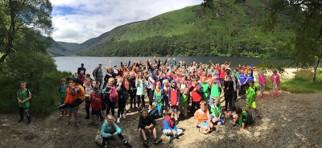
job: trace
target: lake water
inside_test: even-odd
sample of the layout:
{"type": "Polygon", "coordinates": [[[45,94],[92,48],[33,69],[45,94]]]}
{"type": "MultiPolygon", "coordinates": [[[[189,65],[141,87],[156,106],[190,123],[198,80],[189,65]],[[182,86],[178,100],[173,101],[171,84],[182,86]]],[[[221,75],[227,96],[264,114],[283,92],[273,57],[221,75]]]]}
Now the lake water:
{"type": "MultiPolygon", "coordinates": [[[[91,73],[93,69],[95,69],[98,65],[102,63],[103,67],[115,66],[115,65],[119,66],[121,61],[126,64],[127,64],[129,60],[134,61],[139,61],[137,60],[145,61],[148,59],[154,60],[154,57],[54,57],[55,62],[57,66],[58,70],[63,71],[72,72],[72,73],[76,72],[81,63],[84,63],[86,70],[87,68],[87,73],[91,73]]],[[[162,59],[160,60],[170,59],[174,59],[177,61],[183,60],[189,63],[193,62],[193,61],[206,63],[210,61],[210,60],[214,63],[224,63],[225,61],[229,61],[233,64],[231,65],[246,64],[251,64],[256,66],[258,64],[262,62],[262,60],[261,59],[242,57],[158,57],[155,59],[162,59]]]]}

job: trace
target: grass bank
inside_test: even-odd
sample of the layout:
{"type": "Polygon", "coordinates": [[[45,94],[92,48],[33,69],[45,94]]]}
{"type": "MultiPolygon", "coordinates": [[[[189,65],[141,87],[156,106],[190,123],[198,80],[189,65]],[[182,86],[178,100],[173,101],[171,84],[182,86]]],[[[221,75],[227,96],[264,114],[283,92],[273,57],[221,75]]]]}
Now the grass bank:
{"type": "Polygon", "coordinates": [[[296,72],[295,73],[295,77],[289,80],[285,80],[282,84],[282,90],[288,91],[294,93],[311,93],[322,92],[322,70],[319,70],[318,73],[316,82],[314,82],[312,81],[313,73],[311,70],[301,70],[296,72]]]}

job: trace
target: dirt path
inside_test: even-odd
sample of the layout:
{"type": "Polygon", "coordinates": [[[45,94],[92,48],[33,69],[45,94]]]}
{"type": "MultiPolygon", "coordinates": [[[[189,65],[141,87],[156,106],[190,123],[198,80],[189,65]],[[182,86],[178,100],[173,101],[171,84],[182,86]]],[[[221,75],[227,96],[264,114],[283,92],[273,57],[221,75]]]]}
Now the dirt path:
{"type": "MultiPolygon", "coordinates": [[[[258,100],[258,107],[261,112],[263,118],[257,121],[255,126],[251,127],[246,131],[241,131],[237,128],[229,125],[221,127],[217,131],[207,135],[200,134],[194,127],[194,122],[192,118],[180,122],[178,126],[185,129],[185,134],[180,139],[176,140],[171,144],[162,144],[155,147],[162,147],[197,148],[210,147],[322,147],[322,94],[295,94],[283,93],[281,97],[275,98],[268,97],[258,100]]],[[[0,114],[0,147],[49,148],[97,148],[93,140],[97,131],[96,127],[88,125],[89,121],[82,118],[80,128],[68,126],[65,120],[57,120],[57,113],[54,114],[44,119],[34,119],[31,125],[27,125],[16,122],[17,115],[10,115],[0,114]]],[[[142,148],[139,136],[135,130],[137,125],[138,115],[136,114],[127,117],[121,124],[127,137],[134,148],[142,148]]],[[[120,147],[117,143],[113,143],[113,147],[120,147]]]]}

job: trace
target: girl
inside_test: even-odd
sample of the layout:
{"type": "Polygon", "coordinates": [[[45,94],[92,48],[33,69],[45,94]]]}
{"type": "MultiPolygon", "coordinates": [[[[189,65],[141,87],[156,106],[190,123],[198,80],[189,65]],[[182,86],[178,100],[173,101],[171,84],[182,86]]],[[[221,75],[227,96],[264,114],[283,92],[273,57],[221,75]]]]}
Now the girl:
{"type": "Polygon", "coordinates": [[[205,133],[203,134],[207,134],[211,132],[213,127],[213,123],[212,125],[211,120],[209,112],[207,103],[205,101],[201,101],[200,104],[200,109],[199,109],[195,112],[194,117],[196,121],[196,127],[199,128],[200,128],[200,132],[205,133]]]}
{"type": "Polygon", "coordinates": [[[258,77],[258,81],[260,88],[260,92],[259,96],[262,97],[263,97],[265,89],[266,83],[266,78],[263,72],[261,72],[263,71],[259,72],[258,77]]]}
{"type": "Polygon", "coordinates": [[[280,95],[279,91],[280,87],[280,77],[276,70],[274,70],[272,75],[271,77],[272,87],[273,85],[272,93],[273,97],[279,96],[280,95]]]}
{"type": "Polygon", "coordinates": [[[153,97],[154,103],[155,101],[157,112],[158,110],[158,115],[161,116],[162,116],[163,110],[163,95],[164,95],[162,90],[161,87],[161,83],[159,82],[157,82],[153,97]]]}
{"type": "Polygon", "coordinates": [[[117,90],[115,86],[114,85],[114,78],[109,78],[106,86],[104,90],[103,89],[104,98],[104,102],[106,106],[106,115],[109,115],[110,110],[111,112],[114,117],[115,113],[115,108],[116,102],[118,98],[117,90]]]}
{"type": "Polygon", "coordinates": [[[144,81],[142,76],[140,72],[137,76],[136,81],[135,79],[136,92],[137,104],[139,107],[140,105],[142,109],[143,108],[145,107],[144,94],[145,85],[145,81],[144,81]]]}

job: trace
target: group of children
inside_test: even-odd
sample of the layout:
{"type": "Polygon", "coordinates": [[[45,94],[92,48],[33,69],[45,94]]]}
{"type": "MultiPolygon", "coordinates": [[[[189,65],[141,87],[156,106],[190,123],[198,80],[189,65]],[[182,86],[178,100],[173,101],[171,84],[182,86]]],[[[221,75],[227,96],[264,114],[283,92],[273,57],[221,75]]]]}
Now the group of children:
{"type": "MultiPolygon", "coordinates": [[[[103,122],[100,132],[103,139],[102,146],[107,146],[109,137],[118,136],[126,146],[131,146],[122,134],[121,128],[117,125],[121,120],[126,118],[126,112],[134,112],[139,111],[141,114],[139,119],[138,130],[143,139],[143,145],[149,146],[148,135],[152,136],[155,144],[160,143],[160,139],[157,133],[157,124],[155,119],[162,118],[162,141],[176,138],[183,134],[183,130],[177,127],[179,120],[186,119],[191,115],[195,117],[196,125],[200,132],[207,134],[216,129],[217,126],[226,124],[227,118],[231,118],[234,125],[239,125],[244,128],[253,123],[257,113],[256,106],[257,87],[255,85],[255,81],[259,86],[259,96],[263,97],[266,83],[267,83],[266,77],[263,72],[258,71],[258,77],[254,76],[255,67],[242,64],[233,68],[229,63],[219,64],[206,64],[193,62],[189,65],[183,61],[155,60],[152,62],[149,60],[144,63],[140,61],[134,61],[131,65],[131,61],[126,64],[121,63],[120,67],[107,68],[105,77],[103,78],[103,70],[101,64],[94,70],[92,79],[90,74],[86,74],[86,70],[83,63],[73,78],[62,79],[58,90],[62,105],[60,105],[61,117],[65,116],[69,117],[69,124],[73,121],[78,127],[78,109],[81,103],[85,102],[86,119],[93,118],[93,123],[100,124],[103,122]],[[235,106],[238,100],[245,100],[247,106],[239,107],[235,106]],[[114,113],[117,107],[117,114],[114,113]],[[126,108],[129,101],[128,110],[126,108]]],[[[17,92],[19,106],[26,112],[28,119],[28,108],[25,102],[31,98],[31,94],[22,84],[21,89],[17,92]]],[[[280,76],[277,71],[274,71],[271,77],[273,88],[273,96],[279,95],[280,76]]]]}

